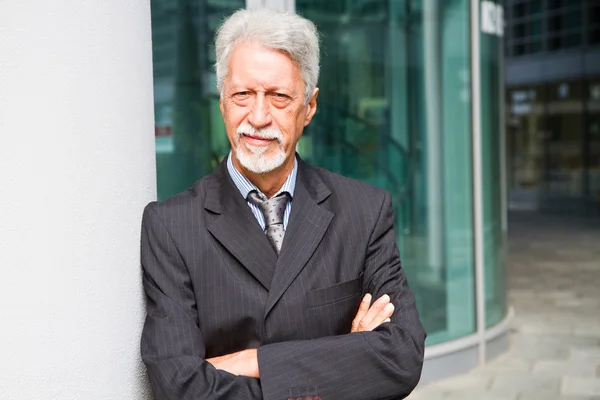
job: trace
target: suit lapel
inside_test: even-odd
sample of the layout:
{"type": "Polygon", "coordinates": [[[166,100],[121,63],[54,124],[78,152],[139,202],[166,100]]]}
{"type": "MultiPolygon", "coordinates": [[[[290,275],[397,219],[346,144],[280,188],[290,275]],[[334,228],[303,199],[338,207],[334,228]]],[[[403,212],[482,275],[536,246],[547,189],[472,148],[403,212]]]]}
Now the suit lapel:
{"type": "Polygon", "coordinates": [[[225,160],[210,178],[205,203],[205,208],[216,215],[208,225],[208,230],[268,291],[270,287],[274,269],[277,262],[277,255],[259,225],[246,202],[236,188],[227,171],[225,160]]]}
{"type": "Polygon", "coordinates": [[[318,175],[314,173],[306,163],[298,159],[299,167],[296,185],[294,192],[293,203],[290,217],[284,240],[270,288],[265,311],[265,318],[276,303],[303,268],[318,246],[329,226],[334,214],[320,205],[330,194],[330,192],[318,175]]]}

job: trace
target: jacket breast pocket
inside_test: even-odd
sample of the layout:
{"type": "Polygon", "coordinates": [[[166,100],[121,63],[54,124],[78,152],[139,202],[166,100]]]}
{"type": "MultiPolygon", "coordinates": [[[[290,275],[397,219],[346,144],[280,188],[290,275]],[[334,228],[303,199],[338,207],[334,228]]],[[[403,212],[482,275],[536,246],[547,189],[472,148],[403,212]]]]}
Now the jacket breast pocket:
{"type": "Polygon", "coordinates": [[[307,300],[309,308],[324,306],[341,301],[343,301],[360,295],[362,291],[362,284],[363,274],[361,273],[358,278],[333,285],[325,288],[313,289],[307,293],[307,300]]]}
{"type": "Polygon", "coordinates": [[[307,293],[307,300],[310,322],[312,326],[311,333],[312,338],[350,333],[352,320],[356,314],[361,298],[363,277],[361,273],[359,277],[349,281],[342,282],[326,288],[313,289],[307,293]]]}

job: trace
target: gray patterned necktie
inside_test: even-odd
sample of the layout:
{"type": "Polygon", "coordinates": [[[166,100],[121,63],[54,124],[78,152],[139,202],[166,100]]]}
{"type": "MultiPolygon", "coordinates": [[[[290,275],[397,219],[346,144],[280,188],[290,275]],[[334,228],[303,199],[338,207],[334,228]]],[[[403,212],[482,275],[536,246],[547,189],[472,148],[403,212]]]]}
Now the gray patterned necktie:
{"type": "Polygon", "coordinates": [[[263,214],[265,221],[265,233],[269,241],[279,255],[285,232],[283,222],[285,209],[290,197],[289,193],[285,192],[282,193],[277,196],[264,201],[256,191],[251,191],[248,195],[248,201],[259,206],[263,214]]]}

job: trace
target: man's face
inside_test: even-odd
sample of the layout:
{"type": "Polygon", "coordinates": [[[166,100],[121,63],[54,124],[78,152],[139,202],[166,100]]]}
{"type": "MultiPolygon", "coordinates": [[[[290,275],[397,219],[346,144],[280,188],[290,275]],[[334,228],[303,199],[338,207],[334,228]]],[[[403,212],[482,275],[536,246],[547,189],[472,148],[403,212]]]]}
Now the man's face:
{"type": "Polygon", "coordinates": [[[284,53],[250,43],[243,43],[235,47],[230,56],[228,74],[224,82],[220,105],[221,111],[234,157],[246,169],[255,173],[267,173],[283,166],[282,170],[289,170],[293,164],[296,145],[301,136],[303,129],[310,121],[316,111],[316,98],[319,90],[316,89],[308,104],[304,104],[304,86],[298,66],[284,53]]]}

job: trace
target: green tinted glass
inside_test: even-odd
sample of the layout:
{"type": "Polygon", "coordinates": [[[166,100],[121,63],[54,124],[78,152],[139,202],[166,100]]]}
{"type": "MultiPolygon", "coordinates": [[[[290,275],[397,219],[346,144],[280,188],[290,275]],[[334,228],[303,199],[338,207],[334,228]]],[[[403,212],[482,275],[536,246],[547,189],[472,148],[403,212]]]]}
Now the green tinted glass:
{"type": "Polygon", "coordinates": [[[212,171],[229,149],[229,145],[220,113],[213,71],[214,55],[213,35],[218,24],[225,16],[245,6],[245,0],[212,1],[208,0],[151,0],[154,77],[158,199],[162,200],[191,186],[196,180],[212,171]]]}
{"type": "Polygon", "coordinates": [[[483,226],[485,286],[486,326],[491,326],[501,321],[506,313],[506,297],[504,259],[504,246],[505,240],[502,227],[503,208],[501,185],[501,140],[505,140],[501,135],[502,124],[500,112],[501,108],[500,102],[504,100],[500,74],[503,46],[502,40],[497,35],[481,34],[480,38],[481,70],[481,149],[475,149],[481,151],[482,161],[483,226]]]}
{"type": "Polygon", "coordinates": [[[447,1],[298,1],[296,7],[298,12],[314,21],[322,34],[322,66],[318,112],[300,143],[299,151],[306,160],[334,171],[387,189],[392,194],[396,219],[396,233],[402,260],[418,305],[422,320],[429,335],[428,345],[471,334],[475,327],[471,205],[469,51],[469,2],[465,0],[447,1]]]}

